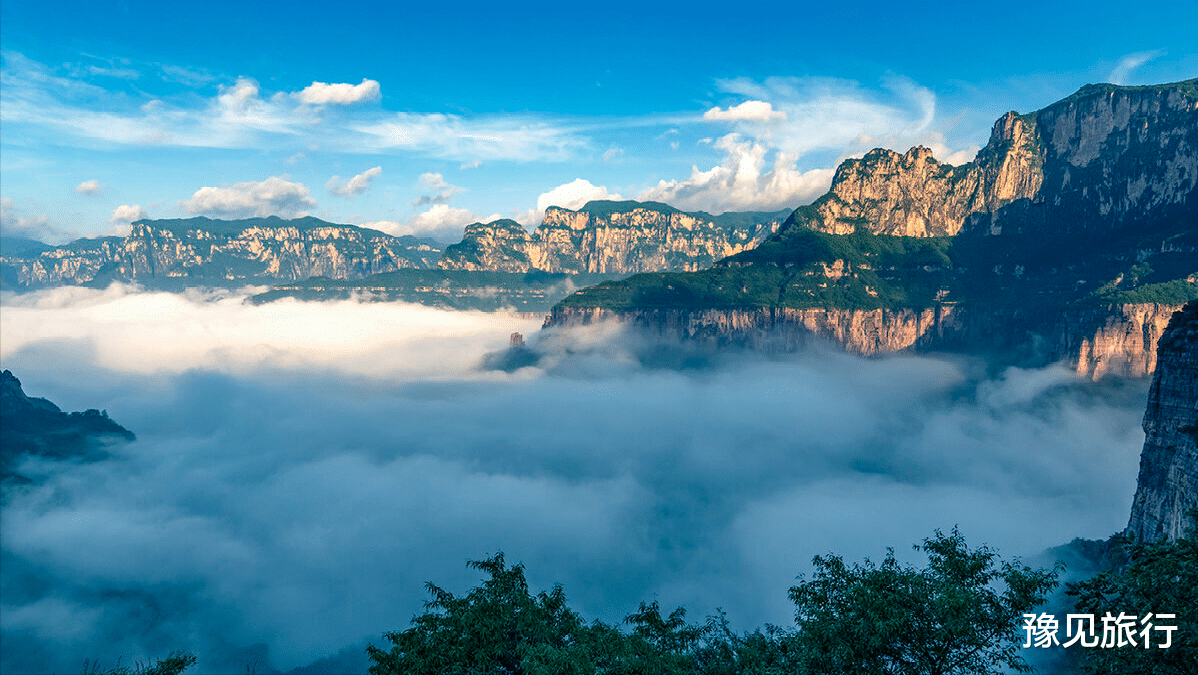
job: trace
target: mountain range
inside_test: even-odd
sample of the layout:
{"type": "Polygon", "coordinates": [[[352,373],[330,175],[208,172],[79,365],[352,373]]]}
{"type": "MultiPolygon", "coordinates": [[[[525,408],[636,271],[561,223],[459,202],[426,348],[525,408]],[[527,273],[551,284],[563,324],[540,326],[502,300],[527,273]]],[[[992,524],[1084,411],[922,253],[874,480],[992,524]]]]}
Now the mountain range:
{"type": "Polygon", "coordinates": [[[840,164],[827,194],[792,211],[712,214],[682,211],[658,202],[593,201],[576,210],[550,206],[535,231],[507,219],[467,226],[462,241],[445,247],[434,241],[309,218],[223,221],[205,218],[136,221],[127,237],[83,239],[58,247],[13,238],[0,242],[0,280],[7,289],[22,290],[60,284],[102,285],[120,280],[166,290],[193,285],[274,284],[257,302],[285,297],[330,298],[358,293],[460,308],[548,311],[547,327],[613,319],[673,339],[787,350],[815,339],[831,340],[856,353],[871,354],[908,349],[953,349],[1029,353],[1040,361],[1069,358],[1081,374],[1146,376],[1154,368],[1156,343],[1173,312],[1198,294],[1198,80],[1151,86],[1091,85],[1037,112],[1003,114],[974,160],[958,166],[941,163],[923,146],[901,153],[880,148],[840,164]]]}

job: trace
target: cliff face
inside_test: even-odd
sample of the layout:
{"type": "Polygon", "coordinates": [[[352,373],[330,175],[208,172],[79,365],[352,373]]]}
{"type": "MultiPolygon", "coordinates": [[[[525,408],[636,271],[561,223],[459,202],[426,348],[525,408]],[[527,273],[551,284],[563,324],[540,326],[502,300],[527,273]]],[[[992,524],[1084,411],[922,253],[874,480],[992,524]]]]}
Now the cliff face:
{"type": "Polygon", "coordinates": [[[876,233],[910,236],[954,235],[965,229],[993,234],[1045,229],[1077,231],[1102,222],[1104,229],[1118,227],[1129,215],[1140,221],[1175,217],[1198,207],[1194,195],[1198,177],[1198,80],[1168,86],[1154,87],[1116,87],[1112,85],[1089,85],[1071,97],[1027,116],[1009,112],[995,123],[990,140],[973,161],[956,167],[938,163],[927,148],[917,147],[902,155],[879,148],[859,160],[847,160],[838,168],[830,192],[810,206],[798,209],[787,224],[841,235],[862,226],[876,233]]]}
{"type": "Polygon", "coordinates": [[[578,211],[555,207],[548,208],[542,223],[531,234],[514,221],[501,220],[486,224],[478,223],[468,226],[462,242],[447,248],[438,266],[451,270],[493,270],[511,272],[525,272],[536,269],[550,272],[619,274],[655,271],[693,271],[709,267],[717,260],[755,246],[779,228],[788,212],[762,213],[739,213],[711,216],[705,213],[685,213],[664,204],[598,201],[589,203],[578,211]]]}
{"type": "Polygon", "coordinates": [[[1175,539],[1182,537],[1191,524],[1190,511],[1198,508],[1198,302],[1191,302],[1174,315],[1159,343],[1157,368],[1152,382],[1143,424],[1146,436],[1141,458],[1139,476],[1127,531],[1141,541],[1155,541],[1162,538],[1175,539]]]}
{"type": "Polygon", "coordinates": [[[752,250],[730,256],[706,271],[677,275],[642,275],[599,285],[567,297],[549,321],[567,324],[590,311],[682,337],[772,348],[815,336],[838,343],[854,353],[869,354],[910,349],[1001,350],[1069,360],[1082,376],[1149,376],[1155,367],[1155,347],[1172,311],[1198,295],[1198,80],[1170,84],[1140,87],[1089,85],[1070,97],[1031,114],[1006,113],[996,122],[989,142],[971,163],[955,167],[938,163],[924,147],[902,154],[880,149],[840,165],[830,191],[811,205],[797,209],[779,231],[752,250]]]}
{"type": "Polygon", "coordinates": [[[1054,317],[1007,312],[980,311],[957,305],[943,305],[919,309],[885,309],[861,310],[769,308],[757,309],[651,309],[617,312],[600,308],[556,306],[545,320],[544,327],[584,325],[605,321],[616,321],[660,339],[690,341],[710,349],[736,346],[771,353],[794,351],[817,341],[831,342],[851,353],[869,356],[905,351],[953,350],[1026,352],[1034,344],[1034,352],[1022,356],[1043,363],[1065,360],[1084,378],[1149,376],[1157,364],[1156,341],[1177,306],[1146,304],[1074,310],[1054,317]]]}
{"type": "Polygon", "coordinates": [[[227,222],[200,218],[181,220],[138,221],[132,225],[130,236],[78,241],[26,258],[4,256],[5,278],[19,286],[29,286],[114,280],[137,281],[153,278],[248,279],[258,278],[296,280],[321,275],[336,278],[354,278],[405,268],[431,268],[440,254],[439,246],[410,237],[395,237],[373,230],[347,225],[336,225],[313,218],[286,220],[274,217],[227,222]]]}

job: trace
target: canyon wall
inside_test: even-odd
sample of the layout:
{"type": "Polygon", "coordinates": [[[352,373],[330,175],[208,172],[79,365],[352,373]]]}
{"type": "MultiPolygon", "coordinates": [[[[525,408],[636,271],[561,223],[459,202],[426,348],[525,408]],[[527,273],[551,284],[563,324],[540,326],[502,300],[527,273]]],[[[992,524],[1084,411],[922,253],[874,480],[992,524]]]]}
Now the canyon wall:
{"type": "Polygon", "coordinates": [[[753,309],[649,309],[618,312],[596,307],[555,306],[544,322],[544,327],[585,325],[613,320],[657,339],[690,341],[704,348],[742,347],[769,353],[793,352],[815,342],[829,342],[851,353],[870,356],[901,352],[956,351],[1004,353],[1018,361],[1046,363],[1064,360],[1081,376],[1096,379],[1111,377],[1143,377],[1151,375],[1157,364],[1156,343],[1177,307],[1155,304],[1133,304],[1051,312],[988,311],[957,305],[943,305],[920,309],[886,309],[864,310],[769,308],[753,309]]]}
{"type": "Polygon", "coordinates": [[[1175,539],[1185,535],[1188,527],[1194,525],[1189,513],[1198,508],[1198,302],[1191,302],[1174,315],[1159,343],[1157,358],[1158,362],[1150,390],[1143,426],[1146,436],[1141,456],[1139,475],[1127,531],[1141,541],[1155,541],[1162,538],[1175,539]]]}

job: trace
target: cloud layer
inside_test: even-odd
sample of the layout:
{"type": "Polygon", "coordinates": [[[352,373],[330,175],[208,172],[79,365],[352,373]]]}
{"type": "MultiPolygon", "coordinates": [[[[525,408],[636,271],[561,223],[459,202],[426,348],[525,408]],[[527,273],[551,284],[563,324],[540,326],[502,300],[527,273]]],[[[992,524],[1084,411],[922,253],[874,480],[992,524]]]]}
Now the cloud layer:
{"type": "Polygon", "coordinates": [[[315,200],[311,198],[309,189],[301,183],[290,181],[283,177],[272,176],[262,181],[237,183],[228,187],[202,187],[189,199],[179,203],[190,214],[238,218],[277,215],[281,217],[302,217],[308,215],[308,209],[316,206],[315,200]]]}
{"type": "Polygon", "coordinates": [[[19,375],[30,395],[45,396],[69,410],[100,406],[139,435],[110,460],[91,465],[26,465],[24,471],[45,476],[45,486],[13,495],[4,507],[3,671],[68,670],[89,657],[137,659],[182,647],[201,653],[201,672],[236,672],[251,660],[288,670],[401,626],[422,607],[424,580],[461,592],[479,579],[463,563],[500,550],[526,565],[534,589],[562,582],[573,605],[589,616],[616,622],[642,599],[685,605],[696,618],[723,606],[738,629],[791,619],[785,591],[814,555],[834,550],[850,559],[881,556],[888,545],[903,552],[937,527],[961,526],[971,544],[991,543],[1007,555],[1030,554],[1078,536],[1099,537],[1123,527],[1134,486],[1144,386],[1104,387],[1076,380],[1066,369],[1008,370],[992,377],[975,361],[908,357],[866,360],[822,350],[776,359],[732,354],[716,357],[644,342],[611,326],[541,333],[536,320],[482,313],[451,313],[393,303],[281,303],[253,308],[234,295],[133,294],[116,286],[106,291],[63,289],[6,299],[0,360],[19,375]],[[512,331],[522,331],[542,357],[539,367],[508,373],[479,370],[486,352],[504,348],[512,331]]]}

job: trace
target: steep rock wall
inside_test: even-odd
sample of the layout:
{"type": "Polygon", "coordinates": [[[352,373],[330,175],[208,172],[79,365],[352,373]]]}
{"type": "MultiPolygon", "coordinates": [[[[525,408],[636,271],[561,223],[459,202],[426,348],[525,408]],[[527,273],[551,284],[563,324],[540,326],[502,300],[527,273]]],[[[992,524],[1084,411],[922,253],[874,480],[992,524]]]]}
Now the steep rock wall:
{"type": "Polygon", "coordinates": [[[1143,425],[1146,437],[1142,452],[1137,486],[1127,530],[1140,541],[1153,541],[1163,538],[1176,539],[1184,535],[1191,524],[1188,512],[1198,508],[1198,302],[1192,302],[1174,315],[1159,343],[1157,367],[1150,390],[1143,425]]]}
{"type": "Polygon", "coordinates": [[[542,223],[531,233],[512,220],[501,220],[467,226],[462,243],[448,247],[439,264],[440,268],[454,270],[491,270],[525,272],[535,269],[549,272],[618,274],[659,271],[691,271],[708,268],[717,260],[755,246],[779,228],[787,216],[786,212],[770,213],[730,214],[714,217],[704,213],[685,213],[663,204],[627,202],[593,202],[578,211],[555,207],[547,209],[542,223]]]}
{"type": "Polygon", "coordinates": [[[135,281],[158,277],[182,277],[236,279],[262,278],[296,280],[318,275],[336,278],[355,278],[405,268],[432,268],[441,252],[440,248],[412,237],[396,237],[366,228],[328,223],[312,218],[287,221],[275,217],[242,221],[221,221],[204,218],[170,221],[135,221],[128,236],[82,240],[44,252],[32,258],[4,258],[6,274],[12,275],[20,286],[72,283],[77,284],[109,279],[135,281]]]}
{"type": "Polygon", "coordinates": [[[544,323],[545,327],[583,325],[612,320],[662,339],[689,341],[710,349],[734,346],[775,353],[795,351],[815,341],[829,342],[855,354],[870,356],[906,351],[956,350],[1010,352],[1043,362],[1065,360],[1082,376],[1097,379],[1114,376],[1143,377],[1151,374],[1156,362],[1156,341],[1177,306],[1144,304],[1055,312],[986,311],[955,305],[943,305],[920,309],[855,310],[767,308],[757,309],[669,309],[614,311],[601,308],[555,307],[544,323]]]}
{"type": "Polygon", "coordinates": [[[837,169],[830,192],[811,205],[797,209],[788,224],[841,235],[862,226],[876,233],[910,236],[954,235],[963,230],[999,234],[1008,231],[1092,229],[1097,222],[1104,228],[1118,227],[1130,214],[1139,220],[1175,217],[1196,207],[1194,194],[1198,179],[1198,99],[1193,80],[1173,85],[1130,87],[1090,84],[1071,97],[1028,115],[1007,112],[995,124],[989,141],[973,161],[956,167],[937,162],[927,148],[917,147],[904,154],[878,148],[857,160],[847,160],[837,169]]]}

